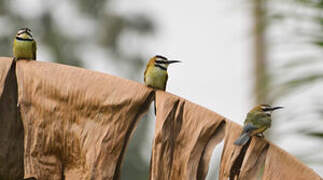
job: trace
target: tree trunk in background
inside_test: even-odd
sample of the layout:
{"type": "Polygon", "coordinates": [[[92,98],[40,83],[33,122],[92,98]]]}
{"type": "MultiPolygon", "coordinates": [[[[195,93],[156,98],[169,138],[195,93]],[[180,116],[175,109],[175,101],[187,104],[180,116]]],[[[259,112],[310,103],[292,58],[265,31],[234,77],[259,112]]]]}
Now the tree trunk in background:
{"type": "Polygon", "coordinates": [[[266,55],[266,43],[265,30],[266,26],[265,17],[265,1],[263,0],[253,0],[252,14],[254,23],[253,26],[253,31],[254,35],[253,40],[253,49],[254,53],[253,57],[254,61],[254,87],[253,91],[255,99],[255,104],[266,103],[268,103],[267,94],[267,86],[268,84],[266,55]]]}

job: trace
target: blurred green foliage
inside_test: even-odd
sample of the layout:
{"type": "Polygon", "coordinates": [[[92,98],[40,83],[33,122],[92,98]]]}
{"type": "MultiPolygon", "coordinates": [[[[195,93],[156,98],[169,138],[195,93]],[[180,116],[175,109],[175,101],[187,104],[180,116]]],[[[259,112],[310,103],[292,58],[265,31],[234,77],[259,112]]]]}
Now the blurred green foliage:
{"type": "MultiPolygon", "coordinates": [[[[151,19],[147,17],[144,13],[128,13],[124,14],[116,12],[114,4],[118,1],[106,0],[81,0],[77,1],[69,0],[51,0],[47,1],[37,0],[28,1],[18,0],[0,0],[0,40],[0,52],[1,56],[12,56],[12,44],[15,34],[20,27],[27,27],[31,28],[38,45],[38,49],[45,51],[49,56],[50,60],[60,63],[77,66],[83,66],[87,63],[101,63],[95,61],[96,55],[83,57],[86,54],[91,54],[92,49],[99,49],[103,51],[104,57],[99,57],[105,60],[110,64],[119,64],[127,66],[127,70],[119,73],[134,79],[142,78],[142,69],[146,61],[142,57],[141,52],[133,52],[122,46],[121,40],[127,41],[127,38],[134,38],[139,39],[154,33],[154,25],[151,19]]],[[[141,155],[142,148],[146,148],[142,139],[146,136],[148,129],[148,125],[142,121],[137,129],[127,149],[121,177],[123,179],[148,179],[149,167],[149,163],[141,155]]],[[[146,117],[143,121],[147,121],[146,117]]],[[[140,46],[140,44],[135,45],[140,46]]]]}
{"type": "Polygon", "coordinates": [[[270,131],[271,133],[265,137],[276,138],[278,142],[298,141],[297,144],[303,144],[307,149],[305,151],[303,147],[295,148],[290,152],[297,156],[310,166],[316,166],[315,170],[322,174],[323,160],[322,152],[316,150],[313,153],[312,149],[323,149],[322,143],[315,143],[318,139],[323,141],[323,117],[322,94],[317,90],[322,89],[323,73],[322,67],[323,63],[323,0],[250,0],[254,27],[253,32],[253,50],[256,55],[253,61],[254,70],[253,74],[256,93],[253,97],[257,103],[264,101],[270,103],[280,105],[287,106],[285,110],[278,113],[279,119],[272,122],[273,127],[270,131]],[[316,168],[320,165],[320,169],[316,168]]]}
{"type": "Polygon", "coordinates": [[[53,60],[57,62],[71,65],[82,66],[82,50],[87,49],[87,46],[92,45],[105,49],[108,53],[109,57],[114,57],[106,60],[113,61],[124,61],[131,65],[134,69],[139,69],[144,62],[139,52],[130,54],[121,46],[120,41],[127,34],[132,33],[131,35],[140,38],[154,33],[154,27],[152,22],[144,13],[135,13],[123,14],[115,12],[112,5],[116,1],[108,0],[102,0],[88,1],[84,0],[76,1],[69,0],[47,1],[33,0],[32,2],[39,4],[33,15],[32,11],[27,13],[23,11],[35,10],[32,8],[24,8],[26,1],[18,0],[0,0],[0,25],[6,28],[0,32],[0,54],[8,56],[12,55],[11,48],[13,37],[18,29],[26,26],[31,28],[37,41],[39,46],[46,47],[53,60]]]}
{"type": "MultiPolygon", "coordinates": [[[[299,97],[301,92],[313,92],[313,87],[321,88],[320,84],[323,82],[323,72],[322,68],[323,62],[322,56],[323,48],[323,0],[267,0],[268,6],[268,24],[275,28],[279,27],[280,33],[271,36],[270,39],[274,39],[278,42],[271,41],[271,47],[279,46],[290,50],[288,58],[281,58],[280,61],[285,62],[278,67],[271,69],[271,84],[270,88],[271,92],[270,97],[274,103],[286,98],[295,99],[299,97]]],[[[312,98],[309,104],[295,104],[295,110],[290,112],[289,116],[284,118],[294,124],[299,123],[299,129],[295,132],[308,137],[313,140],[317,138],[323,140],[322,128],[318,131],[318,127],[322,127],[323,122],[323,110],[322,101],[318,98],[312,98]],[[309,114],[318,119],[308,119],[309,114]],[[307,124],[303,121],[310,121],[307,124]],[[299,110],[305,110],[300,113],[299,110]],[[292,120],[287,118],[293,117],[292,120]]],[[[306,153],[299,157],[309,164],[315,161],[306,159],[306,153]]],[[[321,151],[312,152],[308,150],[307,155],[321,154],[321,151]]],[[[323,166],[323,157],[319,156],[316,160],[320,159],[320,166],[323,166]]],[[[321,149],[323,144],[317,144],[315,149],[321,149]]],[[[311,95],[322,98],[322,94],[311,95]]]]}

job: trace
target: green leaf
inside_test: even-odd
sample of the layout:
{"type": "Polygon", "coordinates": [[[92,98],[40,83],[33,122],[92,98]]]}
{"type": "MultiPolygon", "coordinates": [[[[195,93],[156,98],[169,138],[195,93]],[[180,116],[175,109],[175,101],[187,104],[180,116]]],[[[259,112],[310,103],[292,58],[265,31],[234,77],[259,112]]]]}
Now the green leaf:
{"type": "Polygon", "coordinates": [[[289,81],[284,84],[285,87],[288,88],[295,88],[310,84],[310,83],[314,83],[314,82],[319,80],[323,80],[323,74],[321,73],[316,73],[318,74],[314,74],[308,75],[304,77],[294,79],[289,81]]]}
{"type": "Polygon", "coordinates": [[[323,62],[322,59],[319,59],[315,57],[308,56],[308,57],[293,58],[293,59],[288,60],[288,62],[282,66],[282,68],[286,68],[287,69],[291,68],[302,67],[308,65],[313,65],[311,64],[316,63],[323,62]]]}
{"type": "Polygon", "coordinates": [[[323,48],[323,41],[313,41],[313,44],[320,46],[322,46],[323,48]]]}
{"type": "Polygon", "coordinates": [[[323,138],[323,132],[309,132],[311,133],[306,133],[306,135],[319,138],[323,138]]]}

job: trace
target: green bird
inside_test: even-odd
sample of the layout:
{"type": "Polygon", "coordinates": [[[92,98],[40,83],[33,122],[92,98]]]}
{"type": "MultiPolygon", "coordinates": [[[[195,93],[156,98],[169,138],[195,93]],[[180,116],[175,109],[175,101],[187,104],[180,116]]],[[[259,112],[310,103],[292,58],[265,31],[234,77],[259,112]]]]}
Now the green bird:
{"type": "Polygon", "coordinates": [[[147,64],[146,67],[144,74],[144,81],[146,86],[165,91],[166,89],[167,82],[168,78],[168,75],[167,70],[169,65],[174,63],[178,63],[181,61],[175,60],[170,60],[163,56],[157,55],[153,57],[152,57],[147,64]]]}
{"type": "Polygon", "coordinates": [[[275,110],[283,108],[284,107],[271,107],[270,105],[266,104],[262,104],[256,106],[248,113],[244,123],[243,131],[242,132],[238,139],[233,143],[236,145],[244,145],[249,140],[251,136],[257,135],[262,136],[264,131],[271,127],[271,113],[275,110]]]}
{"type": "MultiPolygon", "coordinates": [[[[182,61],[174,60],[170,60],[163,56],[157,55],[153,57],[152,57],[147,64],[146,67],[144,74],[144,79],[145,85],[152,88],[161,90],[165,91],[167,89],[166,88],[168,77],[167,69],[170,64],[177,63],[181,62],[182,61]]],[[[156,100],[154,103],[154,108],[155,114],[156,116],[156,100]]]]}
{"type": "Polygon", "coordinates": [[[33,38],[31,32],[32,31],[28,28],[21,28],[23,29],[19,29],[15,37],[13,45],[13,55],[15,60],[24,59],[32,60],[36,60],[36,50],[37,50],[36,46],[36,42],[33,38]]]}

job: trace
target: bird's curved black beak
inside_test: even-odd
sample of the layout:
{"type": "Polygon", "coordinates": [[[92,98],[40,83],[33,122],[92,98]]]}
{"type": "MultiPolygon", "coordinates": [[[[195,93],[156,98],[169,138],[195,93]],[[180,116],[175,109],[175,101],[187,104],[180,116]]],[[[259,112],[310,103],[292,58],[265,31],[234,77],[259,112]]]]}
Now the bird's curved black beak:
{"type": "Polygon", "coordinates": [[[165,62],[166,64],[179,63],[182,61],[176,60],[167,60],[169,61],[165,62]]]}
{"type": "Polygon", "coordinates": [[[276,107],[272,107],[271,110],[272,111],[279,109],[282,109],[284,107],[278,106],[276,107]]]}

